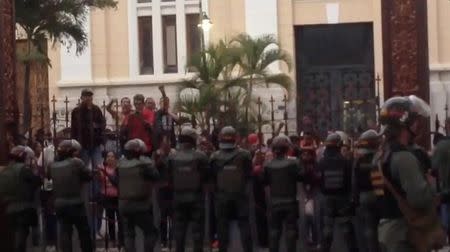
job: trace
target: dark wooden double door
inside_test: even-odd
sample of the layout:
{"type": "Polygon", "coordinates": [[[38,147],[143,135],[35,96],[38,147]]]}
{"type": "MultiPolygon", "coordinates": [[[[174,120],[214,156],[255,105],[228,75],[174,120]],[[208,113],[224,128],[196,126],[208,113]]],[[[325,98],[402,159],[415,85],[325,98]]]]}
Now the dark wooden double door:
{"type": "Polygon", "coordinates": [[[374,126],[376,119],[376,106],[374,72],[373,31],[372,23],[356,23],[350,24],[316,25],[295,27],[297,74],[297,87],[298,93],[297,106],[299,127],[302,131],[302,117],[309,117],[312,121],[320,136],[324,137],[329,130],[343,130],[351,134],[356,135],[365,130],[374,126]]]}

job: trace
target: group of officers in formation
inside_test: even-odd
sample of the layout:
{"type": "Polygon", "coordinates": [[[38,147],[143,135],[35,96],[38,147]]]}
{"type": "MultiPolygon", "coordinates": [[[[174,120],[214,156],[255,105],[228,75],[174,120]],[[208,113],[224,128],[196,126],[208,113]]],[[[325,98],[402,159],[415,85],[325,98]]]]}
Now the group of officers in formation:
{"type": "MultiPolygon", "coordinates": [[[[198,135],[194,128],[184,127],[178,137],[178,148],[157,161],[148,157],[147,145],[140,139],[132,139],[125,143],[123,154],[117,165],[117,177],[110,182],[118,187],[119,210],[123,228],[125,252],[136,252],[135,227],[141,228],[143,235],[144,251],[152,251],[159,239],[159,225],[154,224],[151,185],[161,180],[167,180],[172,187],[175,251],[179,252],[186,251],[186,241],[188,226],[192,221],[193,252],[204,251],[205,223],[205,193],[210,192],[214,197],[215,220],[220,252],[227,252],[230,242],[230,221],[237,221],[240,233],[242,250],[246,252],[255,251],[250,219],[252,208],[252,183],[258,181],[266,190],[266,208],[268,228],[269,251],[299,251],[299,212],[302,205],[299,201],[300,183],[306,191],[318,190],[323,207],[319,221],[320,245],[314,248],[323,251],[404,252],[415,251],[424,252],[444,246],[447,236],[441,229],[441,221],[437,216],[438,206],[445,203],[448,196],[444,187],[437,192],[430,182],[432,175],[443,181],[449,180],[440,176],[448,176],[450,154],[449,139],[442,138],[431,157],[414,143],[415,139],[424,130],[417,127],[421,117],[429,117],[430,109],[425,102],[415,96],[390,98],[382,106],[379,121],[382,126],[380,132],[372,130],[363,133],[355,145],[354,152],[350,157],[342,155],[343,138],[337,133],[330,133],[323,144],[323,151],[318,153],[314,142],[309,145],[303,141],[301,148],[288,137],[283,135],[275,136],[264,152],[261,146],[252,151],[241,148],[237,143],[238,134],[232,126],[224,126],[219,133],[219,149],[209,155],[198,149],[198,135]],[[294,149],[300,149],[300,155],[292,155],[294,149]],[[284,231],[285,245],[279,245],[284,231]]],[[[93,245],[81,187],[95,175],[78,156],[83,147],[75,140],[64,140],[58,145],[56,160],[50,167],[57,217],[61,227],[60,235],[62,251],[72,251],[72,226],[77,228],[81,249],[85,252],[93,252],[93,245]]],[[[24,251],[29,228],[27,219],[33,209],[34,193],[41,184],[41,179],[26,165],[30,150],[23,146],[16,146],[11,151],[11,163],[0,174],[0,193],[7,203],[7,211],[14,227],[17,251],[24,251]]]]}

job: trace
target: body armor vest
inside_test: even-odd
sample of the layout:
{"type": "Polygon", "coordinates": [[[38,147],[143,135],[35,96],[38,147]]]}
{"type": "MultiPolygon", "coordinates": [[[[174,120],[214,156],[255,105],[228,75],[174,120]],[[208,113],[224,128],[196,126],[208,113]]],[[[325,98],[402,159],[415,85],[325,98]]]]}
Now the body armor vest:
{"type": "Polygon", "coordinates": [[[371,178],[371,174],[374,169],[373,163],[374,153],[368,153],[358,159],[355,173],[356,177],[356,180],[358,187],[359,190],[364,192],[365,191],[372,191],[373,187],[371,178]]]}
{"type": "Polygon", "coordinates": [[[55,162],[51,165],[50,169],[53,182],[53,186],[54,194],[56,199],[79,199],[81,202],[81,189],[82,185],[80,175],[80,166],[84,164],[82,164],[81,160],[72,158],[61,161],[55,162]]]}
{"type": "Polygon", "coordinates": [[[431,159],[428,154],[424,149],[417,145],[414,145],[409,148],[413,154],[419,162],[421,170],[422,170],[423,174],[426,174],[431,167],[432,167],[431,163],[431,159]]]}
{"type": "Polygon", "coordinates": [[[135,159],[129,160],[124,159],[120,161],[118,166],[119,180],[119,200],[143,200],[147,199],[150,195],[150,190],[148,182],[144,178],[141,173],[142,169],[144,169],[147,164],[144,161],[135,159]]]}
{"type": "Polygon", "coordinates": [[[198,166],[199,162],[195,151],[178,151],[174,156],[172,160],[170,160],[173,166],[173,187],[175,191],[182,192],[188,191],[189,192],[197,191],[201,190],[201,177],[198,166]]]}
{"type": "Polygon", "coordinates": [[[271,195],[271,197],[276,198],[281,198],[296,199],[297,191],[297,176],[294,172],[298,167],[295,160],[283,159],[273,159],[266,167],[266,171],[268,175],[271,195]]]}
{"type": "MultiPolygon", "coordinates": [[[[384,195],[379,198],[379,203],[381,210],[381,218],[394,219],[401,218],[403,215],[398,206],[397,202],[395,198],[389,190],[384,189],[384,195]]],[[[392,173],[392,170],[390,166],[393,154],[394,156],[396,152],[408,150],[402,146],[397,145],[391,147],[391,151],[388,153],[386,153],[386,157],[382,163],[382,171],[385,178],[389,180],[396,190],[404,197],[405,193],[401,186],[398,176],[394,176],[392,173]]],[[[395,171],[399,167],[393,167],[395,171]]]]}
{"type": "Polygon", "coordinates": [[[217,188],[219,192],[232,193],[240,193],[245,191],[246,180],[245,175],[245,170],[242,150],[237,149],[229,153],[223,151],[219,151],[216,156],[216,160],[219,170],[217,176],[217,188]]]}
{"type": "Polygon", "coordinates": [[[21,175],[24,169],[29,169],[25,164],[21,163],[12,163],[0,173],[0,196],[3,196],[8,205],[6,211],[7,213],[20,211],[34,207],[34,197],[35,189],[31,184],[27,183],[21,175]]]}
{"type": "Polygon", "coordinates": [[[25,165],[22,163],[10,163],[0,174],[0,195],[4,198],[6,202],[15,202],[19,201],[24,196],[23,187],[24,187],[20,176],[22,169],[25,169],[25,165]]]}
{"type": "Polygon", "coordinates": [[[351,170],[348,161],[338,154],[333,156],[325,156],[322,161],[322,190],[324,194],[335,195],[339,195],[346,194],[350,193],[351,187],[351,170]]]}

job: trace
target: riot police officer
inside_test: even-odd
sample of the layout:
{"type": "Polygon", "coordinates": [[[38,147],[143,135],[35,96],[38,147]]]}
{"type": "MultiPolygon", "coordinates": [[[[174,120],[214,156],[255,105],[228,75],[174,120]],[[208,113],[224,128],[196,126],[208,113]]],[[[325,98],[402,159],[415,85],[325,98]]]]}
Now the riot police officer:
{"type": "Polygon", "coordinates": [[[196,150],[197,133],[190,126],[182,129],[179,139],[179,150],[174,154],[169,155],[168,162],[169,180],[173,186],[174,194],[174,212],[175,230],[176,252],[185,252],[185,244],[186,234],[189,222],[192,221],[192,237],[194,241],[194,252],[199,252],[203,251],[205,208],[204,195],[203,191],[208,179],[208,159],[205,153],[196,150]]]}
{"type": "Polygon", "coordinates": [[[34,201],[34,195],[41,182],[40,177],[36,175],[36,171],[33,172],[32,168],[27,160],[30,160],[34,155],[33,151],[28,147],[24,146],[16,146],[11,149],[10,156],[10,160],[12,160],[4,170],[0,172],[0,197],[2,197],[6,203],[6,212],[10,228],[14,230],[15,238],[14,245],[15,251],[21,252],[26,251],[26,243],[30,228],[37,223],[36,212],[34,201]]]}
{"type": "Polygon", "coordinates": [[[151,159],[142,154],[146,153],[145,147],[139,139],[132,139],[127,142],[124,147],[125,153],[125,157],[119,161],[118,168],[119,202],[119,211],[123,219],[125,251],[132,252],[136,251],[135,242],[135,226],[139,227],[142,231],[144,236],[144,252],[153,251],[156,242],[158,238],[158,232],[153,220],[152,196],[149,184],[149,181],[154,181],[159,178],[159,174],[154,165],[151,159]]]}
{"type": "MultiPolygon", "coordinates": [[[[418,160],[408,147],[409,144],[417,132],[413,130],[418,118],[423,117],[428,117],[430,112],[429,106],[422,100],[414,96],[407,97],[395,97],[386,101],[381,108],[380,119],[381,124],[385,127],[383,131],[386,143],[383,146],[381,159],[379,161],[384,179],[390,182],[395,190],[404,197],[410,207],[428,212],[434,211],[432,202],[435,194],[432,188],[426,181],[418,160]]],[[[408,225],[399,207],[395,197],[386,186],[382,197],[381,212],[381,218],[378,228],[379,240],[384,250],[391,252],[402,252],[415,251],[411,242],[408,238],[408,225]]]]}
{"type": "Polygon", "coordinates": [[[219,243],[219,252],[226,252],[229,244],[229,228],[232,220],[237,220],[240,230],[242,246],[245,252],[252,252],[252,244],[249,221],[249,187],[251,178],[252,160],[249,152],[236,146],[236,140],[237,134],[235,129],[230,126],[226,126],[221,130],[219,138],[219,150],[212,154],[210,161],[211,168],[216,191],[215,196],[217,223],[219,243]]]}
{"type": "Polygon", "coordinates": [[[373,162],[374,157],[378,149],[380,142],[380,137],[375,130],[368,130],[362,134],[358,140],[355,153],[354,174],[354,185],[356,186],[354,189],[354,199],[359,202],[356,210],[355,227],[357,240],[359,251],[375,252],[379,252],[378,243],[377,228],[378,220],[376,208],[376,200],[377,200],[371,180],[371,173],[375,168],[373,162]]]}
{"type": "Polygon", "coordinates": [[[272,151],[274,154],[274,159],[265,165],[263,179],[265,185],[269,187],[270,191],[269,216],[270,229],[269,233],[270,241],[270,252],[279,252],[279,243],[283,228],[283,222],[286,226],[286,231],[287,251],[296,251],[296,245],[298,233],[297,219],[299,211],[297,199],[297,183],[302,179],[302,171],[299,160],[295,159],[288,159],[287,154],[291,145],[290,139],[285,136],[278,136],[273,139],[272,146],[272,151]]]}
{"type": "Polygon", "coordinates": [[[54,203],[58,221],[61,228],[61,239],[62,251],[72,251],[72,228],[74,225],[77,229],[80,242],[80,246],[83,252],[90,252],[94,249],[90,235],[89,226],[83,199],[81,193],[83,184],[89,182],[92,178],[91,173],[86,167],[83,161],[74,155],[81,150],[80,144],[75,140],[64,140],[59,145],[57,151],[57,160],[50,165],[50,173],[53,184],[53,190],[55,199],[54,203]]]}
{"type": "MultiPolygon", "coordinates": [[[[447,236],[450,237],[450,218],[449,220],[450,212],[450,137],[441,135],[437,141],[435,147],[433,151],[432,160],[432,168],[434,173],[438,175],[438,181],[437,186],[439,191],[442,196],[441,215],[444,223],[443,223],[447,230],[447,236]]],[[[450,119],[446,119],[446,127],[450,128],[450,119]]]]}
{"type": "Polygon", "coordinates": [[[341,137],[337,133],[332,133],[327,138],[325,142],[326,147],[323,158],[319,161],[318,166],[321,173],[321,189],[324,196],[324,214],[323,245],[324,251],[330,251],[333,242],[344,242],[344,244],[334,245],[344,251],[352,251],[356,248],[353,238],[353,227],[351,221],[353,210],[353,204],[351,195],[352,183],[351,179],[352,175],[351,166],[351,161],[342,156],[340,149],[342,145],[341,137]],[[343,237],[338,238],[337,235],[342,235],[343,237]]]}

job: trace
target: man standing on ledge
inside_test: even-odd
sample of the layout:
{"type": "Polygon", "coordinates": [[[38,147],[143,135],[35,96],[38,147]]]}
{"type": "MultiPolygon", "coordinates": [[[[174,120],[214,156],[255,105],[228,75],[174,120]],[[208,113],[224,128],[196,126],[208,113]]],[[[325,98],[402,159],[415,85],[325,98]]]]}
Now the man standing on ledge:
{"type": "Polygon", "coordinates": [[[89,89],[83,89],[81,95],[81,104],[72,111],[71,120],[71,138],[77,140],[82,146],[81,157],[86,164],[92,162],[92,167],[96,167],[102,163],[102,146],[104,142],[104,133],[106,125],[106,121],[100,108],[93,104],[93,92],[89,89]]]}
{"type": "MultiPolygon", "coordinates": [[[[106,126],[106,121],[100,108],[93,104],[93,92],[89,89],[84,89],[81,93],[81,104],[72,111],[71,118],[71,138],[76,140],[81,144],[82,148],[80,153],[80,157],[87,166],[91,165],[92,170],[101,165],[103,161],[102,152],[104,141],[104,133],[106,126]]],[[[96,232],[100,230],[101,220],[101,216],[93,216],[96,209],[91,209],[90,212],[92,213],[89,219],[92,227],[92,232],[96,232]]],[[[99,184],[97,180],[93,180],[91,186],[89,188],[89,200],[94,201],[100,193],[99,184]]]]}

